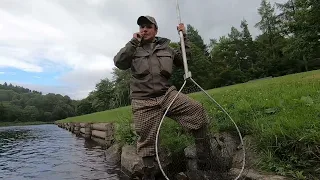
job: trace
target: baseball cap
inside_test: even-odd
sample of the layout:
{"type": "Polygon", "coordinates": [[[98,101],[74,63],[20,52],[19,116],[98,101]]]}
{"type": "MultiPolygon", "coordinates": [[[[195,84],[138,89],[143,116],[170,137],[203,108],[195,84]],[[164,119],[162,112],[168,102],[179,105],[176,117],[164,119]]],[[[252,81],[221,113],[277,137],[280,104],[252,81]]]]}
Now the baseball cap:
{"type": "Polygon", "coordinates": [[[141,16],[137,19],[137,23],[138,25],[142,25],[144,23],[150,23],[154,24],[156,28],[158,28],[157,23],[154,17],[146,15],[147,16],[141,16]]]}

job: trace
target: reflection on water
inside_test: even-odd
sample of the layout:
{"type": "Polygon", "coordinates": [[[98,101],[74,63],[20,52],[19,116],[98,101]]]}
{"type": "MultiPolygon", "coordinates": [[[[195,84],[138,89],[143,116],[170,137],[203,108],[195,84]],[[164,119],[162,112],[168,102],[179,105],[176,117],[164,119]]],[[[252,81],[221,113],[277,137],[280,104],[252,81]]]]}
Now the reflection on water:
{"type": "Polygon", "coordinates": [[[91,141],[86,141],[81,137],[77,137],[69,132],[54,125],[38,125],[36,126],[2,127],[0,129],[0,179],[11,180],[24,180],[28,179],[37,180],[62,180],[66,179],[85,180],[91,180],[104,179],[113,180],[122,179],[118,174],[118,166],[108,163],[105,158],[104,150],[97,144],[91,141]]]}

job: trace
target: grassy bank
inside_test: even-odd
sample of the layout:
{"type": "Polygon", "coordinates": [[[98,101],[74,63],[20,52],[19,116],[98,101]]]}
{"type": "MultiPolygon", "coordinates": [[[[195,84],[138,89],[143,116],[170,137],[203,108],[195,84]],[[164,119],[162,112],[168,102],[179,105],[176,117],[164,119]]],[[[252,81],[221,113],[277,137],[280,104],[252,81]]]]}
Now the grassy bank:
{"type": "MultiPolygon", "coordinates": [[[[260,167],[266,170],[273,171],[283,175],[287,175],[302,179],[309,175],[309,179],[317,173],[320,174],[320,70],[305,73],[295,74],[276,78],[260,80],[250,82],[226,87],[209,90],[208,93],[213,96],[218,103],[223,106],[236,122],[243,134],[253,134],[258,143],[258,147],[261,153],[262,162],[260,167]]],[[[119,124],[119,130],[118,139],[131,143],[135,138],[128,125],[131,121],[131,106],[111,110],[62,120],[62,122],[107,122],[113,121],[119,124]]],[[[180,127],[174,121],[167,119],[164,124],[161,131],[161,135],[164,145],[175,151],[180,151],[191,142],[191,138],[183,133],[180,127]]],[[[214,130],[224,131],[226,130],[231,131],[236,129],[228,117],[214,104],[208,99],[204,93],[198,93],[190,94],[191,97],[201,102],[207,109],[210,117],[214,119],[214,130]]]]}
{"type": "Polygon", "coordinates": [[[9,126],[19,126],[34,125],[48,124],[52,124],[54,123],[46,122],[37,121],[35,122],[0,122],[0,127],[9,126]]]}

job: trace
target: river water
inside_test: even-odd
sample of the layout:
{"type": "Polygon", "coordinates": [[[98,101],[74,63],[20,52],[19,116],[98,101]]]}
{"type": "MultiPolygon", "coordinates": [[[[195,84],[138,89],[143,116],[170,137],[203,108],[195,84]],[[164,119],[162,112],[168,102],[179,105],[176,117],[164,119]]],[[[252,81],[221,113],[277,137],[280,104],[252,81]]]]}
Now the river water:
{"type": "Polygon", "coordinates": [[[81,137],[77,137],[70,132],[55,125],[36,125],[34,126],[22,126],[0,127],[0,179],[9,180],[70,180],[100,180],[105,179],[112,180],[125,179],[119,171],[118,165],[108,163],[105,157],[105,151],[96,143],[86,141],[81,137]]]}

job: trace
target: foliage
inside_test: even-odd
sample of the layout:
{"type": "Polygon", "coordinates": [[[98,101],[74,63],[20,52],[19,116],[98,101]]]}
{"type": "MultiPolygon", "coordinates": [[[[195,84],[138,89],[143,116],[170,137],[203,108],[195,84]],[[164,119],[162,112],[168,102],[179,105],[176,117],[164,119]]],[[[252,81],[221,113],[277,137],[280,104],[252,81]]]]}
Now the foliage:
{"type": "Polygon", "coordinates": [[[11,84],[3,83],[5,84],[0,84],[0,122],[10,122],[14,123],[21,122],[52,122],[56,120],[63,119],[68,117],[72,117],[76,115],[76,101],[72,100],[67,96],[63,96],[59,94],[55,94],[51,93],[44,95],[40,92],[34,91],[18,86],[14,86],[11,84]]]}
{"type": "Polygon", "coordinates": [[[118,118],[116,122],[117,122],[116,125],[115,138],[118,143],[127,144],[131,145],[136,143],[138,136],[136,135],[134,130],[132,126],[131,127],[132,123],[131,118],[127,116],[122,116],[118,118]]]}

